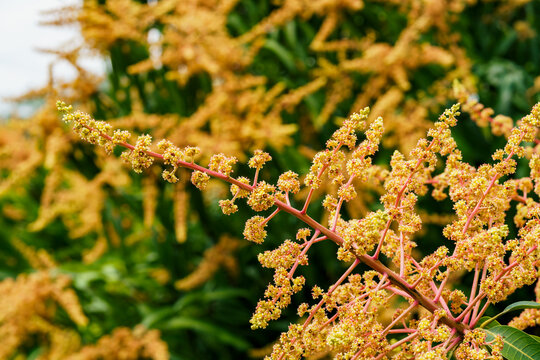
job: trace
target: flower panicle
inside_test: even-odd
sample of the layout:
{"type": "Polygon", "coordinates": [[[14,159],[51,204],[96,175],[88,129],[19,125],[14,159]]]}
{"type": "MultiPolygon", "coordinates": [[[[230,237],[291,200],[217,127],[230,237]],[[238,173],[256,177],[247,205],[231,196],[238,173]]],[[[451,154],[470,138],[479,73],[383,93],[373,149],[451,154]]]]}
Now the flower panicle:
{"type": "MultiPolygon", "coordinates": [[[[168,140],[161,140],[153,148],[151,135],[141,135],[130,145],[131,134],[94,119],[60,101],[57,108],[80,137],[111,152],[115,145],[127,148],[121,156],[137,172],[143,172],[157,157],[167,167],[161,175],[169,182],[176,182],[179,166],[191,170],[191,183],[200,190],[205,190],[213,177],[230,183],[231,198],[219,200],[223,214],[230,215],[239,211],[238,199],[243,199],[256,214],[246,221],[243,233],[245,240],[260,244],[268,237],[269,222],[280,212],[290,213],[308,226],[299,229],[294,240],[285,240],[275,249],[262,252],[257,258],[263,267],[273,269],[273,280],[258,303],[251,320],[252,329],[265,328],[272,321],[281,317],[283,310],[291,304],[294,295],[303,289],[306,279],[297,273],[298,267],[310,265],[309,250],[319,242],[329,240],[339,245],[336,257],[349,266],[340,278],[326,290],[318,286],[312,287],[313,306],[303,302],[297,309],[304,323],[291,325],[274,347],[272,358],[298,358],[325,351],[338,354],[338,358],[381,358],[399,353],[406,358],[440,359],[454,348],[457,360],[476,358],[500,360],[503,343],[499,337],[489,343],[491,350],[486,349],[485,332],[474,327],[490,304],[502,301],[516,290],[537,280],[537,265],[540,261],[540,203],[526,193],[540,193],[540,151],[528,145],[535,142],[540,120],[540,103],[508,132],[506,146],[493,154],[494,163],[475,166],[465,163],[451,132],[460,114],[460,104],[448,108],[408,155],[395,151],[390,160],[390,171],[371,164],[385,132],[382,117],[376,117],[368,125],[369,111],[368,107],[352,115],[335,131],[323,150],[314,155],[311,167],[304,178],[290,170],[280,174],[275,185],[264,179],[262,169],[273,157],[261,150],[255,150],[247,165],[254,170],[253,178],[232,176],[237,159],[221,153],[210,156],[207,168],[194,162],[200,151],[197,147],[178,148],[168,140]],[[444,219],[443,236],[455,243],[453,253],[447,246],[441,246],[421,259],[413,251],[424,221],[436,218],[418,213],[416,208],[420,198],[427,195],[430,185],[436,201],[448,198],[453,202],[455,215],[444,219]],[[353,219],[347,208],[360,196],[361,185],[373,180],[381,184],[381,208],[366,211],[362,217],[353,219]],[[329,220],[323,225],[306,214],[316,190],[326,193],[322,204],[329,220]],[[463,270],[475,273],[470,292],[452,287],[452,276],[463,270]],[[515,173],[516,165],[515,157],[529,157],[530,177],[502,181],[504,177],[515,173]],[[508,239],[510,228],[504,221],[513,201],[517,201],[515,221],[518,239],[508,239]],[[306,194],[304,206],[297,208],[291,195],[306,194]],[[396,295],[406,300],[401,306],[391,305],[396,295]],[[372,269],[361,273],[357,267],[361,262],[372,269]],[[395,307],[387,319],[380,310],[395,307]],[[358,143],[358,129],[365,129],[363,140],[358,143]],[[378,258],[381,252],[388,259],[389,267],[378,258]],[[393,334],[403,334],[401,340],[396,341],[393,334]]],[[[536,313],[527,312],[513,322],[518,326],[523,327],[539,318],[536,313]]],[[[484,111],[480,117],[491,118],[492,112],[484,111]]]]}

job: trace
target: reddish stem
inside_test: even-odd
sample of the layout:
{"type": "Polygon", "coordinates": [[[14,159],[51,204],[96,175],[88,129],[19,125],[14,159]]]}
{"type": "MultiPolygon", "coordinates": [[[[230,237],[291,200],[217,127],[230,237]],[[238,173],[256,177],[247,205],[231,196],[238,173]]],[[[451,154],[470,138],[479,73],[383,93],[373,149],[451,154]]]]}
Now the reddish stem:
{"type": "Polygon", "coordinates": [[[265,219],[261,222],[261,226],[263,226],[269,221],[282,210],[279,208],[275,208],[277,209],[273,212],[265,219]]]}
{"type": "MultiPolygon", "coordinates": [[[[469,215],[462,231],[464,235],[467,230],[471,221],[478,212],[483,201],[495,183],[502,175],[495,174],[492,178],[488,186],[482,195],[480,199],[477,204],[473,210],[469,215]]],[[[502,162],[508,162],[514,154],[513,149],[508,155],[502,162]]],[[[517,143],[520,144],[525,134],[523,133],[517,143]]]]}
{"type": "Polygon", "coordinates": [[[415,332],[410,335],[395,343],[386,349],[386,351],[378,355],[378,356],[374,358],[374,360],[378,360],[384,357],[389,352],[407,342],[418,336],[418,332],[415,332]]]}
{"type": "Polygon", "coordinates": [[[295,263],[294,264],[290,270],[288,274],[289,280],[293,275],[295,271],[299,264],[301,258],[305,255],[320,233],[319,231],[316,231],[313,236],[311,240],[309,241],[300,254],[296,259],[295,263]]]}
{"type": "MultiPolygon", "coordinates": [[[[479,264],[477,263],[475,267],[475,273],[473,283],[471,290],[471,293],[469,299],[469,303],[474,299],[476,295],[476,291],[478,283],[479,275],[480,271],[479,270],[479,264]]],[[[470,313],[464,318],[463,322],[468,323],[471,313],[470,313]]]]}
{"type": "Polygon", "coordinates": [[[419,304],[417,303],[419,302],[415,301],[395,319],[383,330],[382,334],[389,333],[395,324],[397,323],[403,318],[413,309],[419,304]]]}
{"type": "MultiPolygon", "coordinates": [[[[404,193],[411,180],[413,175],[417,172],[419,167],[419,166],[426,160],[422,157],[417,160],[417,162],[403,185],[397,195],[396,200],[394,204],[394,208],[399,208],[401,200],[404,193]]],[[[383,232],[381,236],[376,250],[372,258],[377,259],[382,248],[382,244],[384,243],[384,240],[392,222],[394,219],[392,216],[388,221],[383,232]]],[[[436,141],[436,138],[433,138],[430,143],[425,150],[429,151],[436,141]]],[[[439,129],[439,134],[441,131],[439,129]]]]}
{"type": "MultiPolygon", "coordinates": [[[[381,274],[387,274],[390,281],[429,311],[433,313],[440,308],[437,304],[413,288],[407,281],[391,270],[375,258],[363,254],[359,254],[357,246],[353,246],[353,252],[358,260],[381,274]]],[[[344,240],[337,234],[316,221],[306,214],[305,211],[301,211],[283,202],[276,200],[275,205],[282,210],[294,216],[316,230],[318,230],[339,246],[342,246],[344,240]]],[[[181,161],[177,161],[179,166],[189,169],[203,172],[214,177],[236,185],[242,189],[252,191],[253,187],[221,173],[206,168],[191,162],[181,161]]],[[[445,316],[441,321],[452,328],[457,330],[461,335],[469,327],[465,324],[457,322],[445,316]]],[[[148,155],[163,160],[163,155],[152,151],[144,151],[148,155]]],[[[132,150],[136,149],[133,145],[124,142],[116,144],[132,150]]],[[[111,136],[100,132],[100,136],[110,141],[114,140],[111,136]]],[[[94,128],[86,127],[93,131],[97,131],[94,128]]]]}
{"type": "MultiPolygon", "coordinates": [[[[312,187],[309,192],[303,207],[301,211],[302,214],[306,214],[308,206],[309,206],[314,190],[312,187]]],[[[325,164],[319,171],[317,175],[317,179],[319,179],[327,168],[329,164],[325,164]]],[[[340,142],[337,147],[333,150],[332,155],[332,156],[337,153],[342,146],[342,142],[340,142]]]]}
{"type": "MultiPolygon", "coordinates": [[[[332,286],[328,291],[327,294],[328,295],[332,294],[335,289],[347,278],[355,267],[360,263],[360,259],[356,259],[353,263],[337,281],[332,286]]],[[[311,310],[309,315],[305,322],[304,323],[303,328],[305,329],[312,319],[317,311],[321,308],[325,301],[324,297],[316,306],[316,307],[311,310]]]]}
{"type": "Polygon", "coordinates": [[[491,303],[489,302],[491,301],[486,301],[486,302],[482,308],[479,312],[478,315],[471,319],[470,326],[472,328],[474,328],[478,321],[482,316],[485,312],[491,303]]]}

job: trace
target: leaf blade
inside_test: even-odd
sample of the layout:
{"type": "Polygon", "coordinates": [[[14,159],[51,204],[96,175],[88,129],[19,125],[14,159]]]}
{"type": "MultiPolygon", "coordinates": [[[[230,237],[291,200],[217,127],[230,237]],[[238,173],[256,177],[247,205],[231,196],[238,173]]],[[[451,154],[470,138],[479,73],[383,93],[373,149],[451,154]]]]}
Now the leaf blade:
{"type": "Polygon", "coordinates": [[[491,317],[487,316],[483,316],[482,319],[481,317],[477,323],[477,324],[481,324],[480,325],[476,327],[483,328],[484,328],[488,329],[495,326],[498,326],[503,325],[498,322],[498,321],[491,317]]]}
{"type": "Polygon", "coordinates": [[[483,322],[478,322],[481,323],[480,327],[482,328],[484,327],[499,317],[510,312],[518,310],[529,309],[540,309],[540,303],[532,301],[521,301],[508,305],[503,311],[489,319],[483,322]]]}
{"type": "Polygon", "coordinates": [[[250,343],[224,328],[215,325],[208,322],[197,319],[186,317],[175,317],[163,324],[157,329],[164,330],[189,330],[201,333],[209,336],[213,336],[217,338],[222,342],[241,350],[245,350],[251,347],[250,343]]]}
{"type": "Polygon", "coordinates": [[[536,360],[540,358],[540,343],[528,334],[522,331],[512,327],[504,325],[500,325],[483,330],[486,334],[486,341],[493,341],[497,335],[502,336],[504,344],[502,351],[502,356],[509,360],[536,360]]]}

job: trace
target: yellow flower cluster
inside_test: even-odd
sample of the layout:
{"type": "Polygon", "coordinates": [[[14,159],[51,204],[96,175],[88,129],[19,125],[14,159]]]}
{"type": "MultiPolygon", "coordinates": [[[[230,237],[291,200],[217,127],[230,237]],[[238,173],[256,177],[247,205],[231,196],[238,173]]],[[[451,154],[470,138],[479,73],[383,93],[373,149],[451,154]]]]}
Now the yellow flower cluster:
{"type": "Polygon", "coordinates": [[[253,157],[251,158],[250,159],[248,163],[249,167],[253,168],[260,169],[264,164],[272,159],[271,157],[268,153],[264,152],[261,150],[255,150],[253,157]]]}
{"type": "Polygon", "coordinates": [[[233,170],[232,167],[238,160],[234,157],[227,157],[223,154],[217,154],[210,157],[210,161],[208,166],[210,170],[218,172],[228,177],[229,177],[233,170]]]}
{"type": "Polygon", "coordinates": [[[146,153],[150,151],[151,137],[150,135],[140,135],[137,140],[134,149],[127,151],[123,152],[121,158],[128,164],[130,164],[135,172],[140,173],[151,165],[154,159],[146,153]]]}
{"type": "Polygon", "coordinates": [[[487,349],[481,346],[485,343],[485,333],[479,329],[475,329],[466,333],[463,342],[456,350],[455,355],[457,359],[463,359],[480,360],[484,359],[489,360],[502,360],[501,351],[503,347],[503,340],[501,336],[496,336],[494,343],[490,345],[492,349],[490,354],[487,349]]]}
{"type": "Polygon", "coordinates": [[[207,186],[209,179],[210,181],[210,176],[207,174],[203,172],[199,171],[195,171],[192,173],[191,180],[192,184],[198,188],[200,190],[204,190],[207,186]]]}
{"type": "Polygon", "coordinates": [[[253,210],[258,211],[263,211],[268,209],[274,205],[275,199],[275,186],[268,184],[264,181],[260,181],[253,189],[250,194],[248,198],[247,203],[253,210]]]}
{"type": "MultiPolygon", "coordinates": [[[[241,188],[237,185],[236,184],[232,184],[230,188],[231,195],[232,193],[235,199],[236,198],[244,198],[248,196],[250,192],[247,190],[241,188]]],[[[247,177],[240,177],[236,179],[241,183],[246,184],[244,185],[249,185],[250,181],[247,177]]]]}
{"type": "MultiPolygon", "coordinates": [[[[343,183],[344,177],[341,171],[342,162],[345,160],[345,155],[340,147],[345,146],[352,150],[355,146],[357,138],[355,131],[364,127],[369,113],[369,108],[364,108],[361,112],[352,114],[343,124],[339,129],[334,132],[331,138],[327,143],[327,150],[316,153],[313,158],[313,162],[309,172],[304,179],[304,184],[314,189],[321,187],[323,173],[326,171],[333,183],[343,183]]],[[[351,173],[350,176],[359,175],[351,173]]],[[[383,120],[377,120],[380,122],[383,120]]]]}
{"type": "Polygon", "coordinates": [[[3,295],[0,301],[0,330],[3,345],[0,349],[0,358],[5,359],[11,358],[19,346],[35,335],[49,337],[48,342],[50,346],[50,356],[55,354],[61,359],[79,346],[80,342],[77,335],[67,329],[56,326],[53,322],[54,315],[59,305],[63,308],[71,319],[79,326],[87,326],[88,320],[82,310],[75,292],[69,288],[70,280],[66,275],[52,276],[48,270],[44,270],[28,275],[20,275],[15,279],[6,279],[0,283],[0,291],[3,295]]]}
{"type": "MultiPolygon", "coordinates": [[[[306,132],[316,131],[335,118],[336,107],[350,98],[350,112],[374,103],[371,120],[384,115],[388,131],[384,140],[386,145],[399,147],[403,152],[408,151],[430,126],[429,115],[436,105],[445,104],[452,79],[460,78],[466,91],[474,91],[470,60],[460,46],[460,36],[451,26],[472,3],[462,0],[449,2],[409,0],[398,6],[387,4],[407,21],[398,36],[391,44],[370,31],[359,39],[341,27],[343,16],[352,11],[361,15],[364,9],[362,1],[314,1],[288,0],[274,4],[267,16],[237,37],[230,27],[230,17],[237,8],[235,0],[229,2],[188,0],[145,3],[123,0],[110,3],[91,0],[80,6],[67,7],[49,15],[51,25],[79,24],[85,42],[84,46],[50,52],[71,65],[76,72],[76,78],[66,82],[52,75],[46,88],[31,92],[22,100],[45,94],[46,104],[30,122],[2,127],[2,134],[17,146],[5,146],[12,159],[3,166],[11,175],[0,184],[0,194],[16,186],[22,187],[44,159],[51,163],[56,144],[46,149],[41,144],[59,142],[63,153],[75,152],[73,137],[59,129],[51,110],[57,97],[63,97],[89,112],[95,111],[94,99],[96,92],[106,105],[129,97],[131,106],[127,114],[110,119],[111,124],[136,132],[151,128],[155,138],[166,137],[180,148],[197,142],[205,151],[204,157],[221,152],[243,158],[243,150],[263,147],[268,143],[278,150],[290,142],[290,135],[297,129],[297,125],[285,124],[282,119],[283,110],[293,111],[302,106],[302,100],[315,92],[325,92],[322,110],[307,127],[306,132]],[[129,87],[130,79],[123,74],[119,79],[120,88],[111,96],[98,92],[102,79],[86,70],[80,63],[88,48],[106,53],[119,44],[132,41],[148,49],[150,56],[129,67],[129,74],[146,74],[157,69],[163,69],[167,77],[183,85],[200,73],[208,74],[213,88],[189,117],[172,114],[150,114],[144,110],[144,95],[158,89],[159,84],[150,82],[140,92],[129,87]],[[322,23],[314,35],[309,48],[315,64],[309,71],[309,82],[296,88],[290,88],[282,82],[246,71],[275,31],[282,29],[292,20],[308,20],[319,17],[322,23]],[[447,74],[417,95],[411,93],[411,80],[417,70],[430,65],[441,66],[447,74]],[[358,76],[366,79],[359,89],[354,89],[358,76]],[[159,34],[159,40],[154,40],[150,33],[159,34]],[[433,41],[426,43],[426,33],[433,41]]],[[[357,192],[363,195],[345,204],[345,209],[356,217],[365,215],[368,210],[365,204],[376,198],[370,192],[380,193],[381,189],[376,183],[360,185],[357,192]]],[[[490,18],[522,6],[527,2],[511,2],[499,3],[490,18]]],[[[127,141],[129,132],[113,134],[115,144],[127,141]]],[[[506,119],[493,121],[507,133],[510,123],[506,119]]],[[[83,217],[82,222],[99,218],[99,207],[93,206],[93,216],[83,217]]],[[[46,175],[56,178],[63,169],[58,166],[46,175]]],[[[527,33],[525,25],[516,22],[515,27],[523,34],[527,33]]],[[[175,175],[169,171],[162,174],[170,181],[175,181],[175,175]]],[[[70,187],[68,191],[77,196],[79,187],[70,187]]],[[[93,228],[99,233],[104,228],[102,224],[93,228]]],[[[43,213],[47,213],[49,204],[43,203],[43,213]]],[[[111,144],[106,141],[105,150],[110,150],[111,144]]],[[[303,71],[303,64],[292,64],[303,71]]],[[[96,191],[108,185],[102,182],[96,191]]],[[[126,171],[119,170],[125,181],[126,171]]]]}
{"type": "Polygon", "coordinates": [[[301,255],[301,245],[290,240],[285,240],[277,249],[270,251],[266,251],[258,255],[258,259],[262,266],[269,268],[281,268],[290,269],[296,261],[298,259],[299,264],[303,265],[307,265],[307,258],[305,254],[301,255]]]}
{"type": "Polygon", "coordinates": [[[264,221],[265,219],[261,216],[254,216],[246,222],[244,231],[243,232],[244,237],[248,240],[259,244],[263,242],[267,234],[266,230],[264,230],[266,224],[264,221]]]}
{"type": "MultiPolygon", "coordinates": [[[[540,237],[540,204],[526,196],[540,181],[537,157],[531,158],[531,179],[498,181],[516,170],[514,156],[522,157],[527,153],[526,144],[534,141],[540,121],[540,103],[510,132],[506,146],[494,154],[495,165],[486,164],[475,167],[464,162],[449,129],[456,125],[459,107],[455,105],[443,113],[424,139],[420,139],[407,158],[398,151],[392,155],[390,171],[384,175],[384,193],[380,198],[383,209],[369,212],[361,219],[344,219],[341,205],[353,199],[357,189],[353,180],[365,181],[380,174],[368,159],[376,153],[383,132],[382,119],[376,118],[365,133],[366,138],[357,146],[356,130],[369,118],[368,108],[345,121],[332,137],[326,150],[316,154],[305,184],[309,193],[302,208],[293,207],[287,195],[300,189],[297,173],[287,172],[279,176],[277,188],[266,181],[257,181],[260,169],[271,157],[260,150],[250,159],[250,166],[256,169],[253,182],[244,177],[230,177],[236,159],[220,154],[211,157],[208,168],[177,158],[176,165],[192,170],[192,182],[202,190],[212,176],[230,183],[233,199],[219,201],[223,212],[229,215],[237,210],[236,198],[247,198],[247,204],[255,211],[260,212],[275,208],[269,216],[256,215],[246,222],[244,236],[249,242],[262,243],[267,235],[266,226],[278,212],[288,212],[309,226],[298,231],[297,242],[286,240],[274,250],[266,251],[259,255],[261,265],[274,269],[273,283],[269,285],[251,320],[252,329],[263,328],[281,316],[284,308],[290,305],[292,296],[304,287],[304,276],[294,275],[299,265],[308,265],[308,250],[320,241],[330,240],[339,245],[337,257],[351,265],[327,291],[317,286],[312,289],[313,298],[320,301],[312,306],[305,303],[297,309],[300,316],[307,316],[303,325],[291,325],[273,348],[271,359],[308,357],[317,353],[333,353],[337,358],[358,359],[407,358],[440,359],[454,348],[457,359],[501,359],[502,342],[500,338],[490,344],[491,352],[485,348],[485,332],[474,327],[491,303],[500,302],[516,290],[537,280],[537,265],[540,260],[538,241],[540,237]],[[452,222],[444,228],[443,235],[456,242],[453,253],[445,245],[421,259],[416,259],[414,236],[421,228],[421,216],[415,211],[418,198],[428,195],[429,185],[434,187],[433,197],[437,199],[451,198],[457,216],[448,218],[452,222]],[[338,182],[335,195],[327,194],[323,204],[328,213],[328,221],[325,226],[306,215],[316,183],[338,182]],[[506,240],[510,230],[505,217],[513,200],[522,203],[517,218],[519,240],[506,240]],[[470,294],[449,287],[453,277],[464,271],[475,272],[470,294]],[[390,319],[379,318],[378,314],[396,296],[404,298],[409,307],[397,309],[390,319]],[[361,262],[372,269],[361,274],[353,272],[361,262]],[[434,176],[440,155],[446,165],[434,176]],[[392,341],[393,333],[406,335],[400,341],[392,341]],[[389,258],[391,269],[380,258],[380,253],[389,258]],[[347,155],[344,146],[353,151],[347,155]]],[[[140,137],[137,145],[120,144],[132,150],[139,148],[143,155],[171,162],[170,145],[162,147],[165,154],[149,151],[149,137],[140,137]]],[[[83,114],[75,113],[76,131],[87,126],[92,134],[96,121],[83,114]]],[[[527,312],[520,323],[532,323],[527,312]]],[[[110,139],[108,135],[100,131],[98,135],[110,139]]]]}
{"type": "Polygon", "coordinates": [[[269,300],[260,300],[257,305],[254,313],[250,321],[252,329],[266,328],[269,322],[277,319],[281,316],[282,310],[290,304],[292,295],[300,291],[303,287],[305,283],[305,278],[302,276],[293,277],[289,276],[287,270],[282,267],[276,269],[273,279],[275,285],[270,284],[265,292],[265,297],[269,300]]]}
{"type": "Polygon", "coordinates": [[[168,140],[161,140],[157,145],[159,150],[163,151],[163,162],[167,165],[172,166],[172,170],[164,170],[162,173],[162,177],[167,181],[173,183],[177,183],[178,179],[175,174],[178,167],[178,162],[185,159],[184,152],[183,154],[182,150],[175,146],[168,140]]]}
{"type": "Polygon", "coordinates": [[[290,170],[280,175],[277,184],[278,189],[285,193],[291,192],[289,193],[296,194],[300,189],[300,183],[298,179],[298,174],[290,170]]]}
{"type": "Polygon", "coordinates": [[[166,343],[161,340],[159,331],[155,330],[146,330],[141,325],[132,330],[124,327],[116,328],[111,335],[102,337],[95,345],[89,345],[82,348],[75,353],[64,358],[67,360],[96,360],[108,358],[113,354],[118,358],[129,360],[136,360],[142,358],[156,360],[166,360],[170,358],[166,343]]]}
{"type": "Polygon", "coordinates": [[[364,254],[370,253],[379,242],[381,231],[383,231],[388,220],[388,216],[386,212],[380,210],[378,211],[369,213],[364,219],[358,220],[354,219],[347,222],[343,221],[339,223],[336,231],[344,240],[342,247],[340,249],[339,256],[341,260],[349,261],[353,259],[355,255],[354,254],[364,254]],[[354,253],[350,253],[354,248],[354,253]]]}
{"type": "MultiPolygon", "coordinates": [[[[52,24],[79,23],[87,47],[104,52],[121,43],[132,42],[148,47],[151,56],[128,68],[131,74],[143,74],[160,68],[182,86],[198,74],[208,74],[212,87],[190,115],[148,114],[143,108],[143,95],[158,90],[159,83],[146,83],[140,94],[128,88],[129,79],[122,75],[119,80],[121,87],[112,95],[97,92],[101,79],[89,73],[79,63],[85,47],[54,52],[60,60],[72,64],[77,76],[73,81],[65,82],[52,75],[46,88],[30,94],[27,98],[45,94],[45,105],[31,120],[4,124],[0,132],[1,168],[0,195],[29,193],[25,186],[45,170],[39,213],[28,229],[38,232],[57,218],[74,238],[89,235],[99,239],[87,259],[95,259],[106,250],[105,234],[114,242],[119,237],[102,216],[107,188],[120,189],[131,183],[128,173],[116,159],[104,156],[113,146],[128,143],[132,133],[151,130],[154,138],[166,138],[178,146],[160,150],[168,169],[161,174],[167,181],[174,182],[174,217],[178,240],[186,239],[185,224],[189,201],[184,187],[190,183],[176,172],[177,150],[181,148],[187,162],[193,162],[198,149],[184,146],[197,143],[203,149],[202,158],[206,161],[213,153],[223,153],[245,159],[243,151],[270,145],[278,150],[288,143],[297,126],[283,123],[283,112],[300,109],[309,95],[318,92],[324,95],[321,112],[301,125],[306,135],[336,120],[337,107],[350,103],[349,112],[373,104],[367,124],[384,115],[387,133],[383,143],[407,154],[431,125],[429,117],[437,106],[446,102],[450,81],[456,77],[461,78],[467,90],[474,90],[470,60],[460,45],[460,36],[452,30],[452,25],[473,1],[392,1],[387,4],[401,14],[405,23],[399,36],[391,43],[371,32],[360,38],[351,37],[341,26],[343,17],[353,10],[363,17],[363,2],[359,0],[331,1],[286,0],[273,3],[269,14],[241,35],[235,36],[230,30],[230,17],[238,1],[192,0],[150,2],[89,0],[79,7],[64,9],[52,24]],[[309,82],[295,88],[247,71],[261,49],[270,46],[271,37],[294,19],[321,21],[309,49],[315,65],[309,72],[309,82]],[[78,114],[93,130],[83,127],[76,129],[81,136],[104,147],[96,153],[95,163],[100,172],[92,179],[65,165],[67,159],[84,157],[74,137],[60,127],[52,111],[55,97],[63,97],[89,113],[96,111],[93,99],[97,93],[107,108],[118,100],[130,98],[131,109],[109,122],[128,131],[115,130],[109,139],[100,136],[111,130],[108,123],[94,123],[82,113],[78,114]],[[446,69],[446,74],[426,91],[411,92],[411,79],[418,70],[432,65],[446,69]],[[150,42],[149,31],[160,32],[160,41],[150,42]],[[356,82],[359,77],[367,79],[361,85],[356,82]]],[[[538,205],[532,189],[540,193],[538,149],[524,147],[525,157],[532,156],[530,188],[499,178],[490,186],[493,173],[510,173],[514,165],[510,160],[479,169],[466,163],[448,140],[446,167],[442,175],[432,178],[421,169],[408,173],[411,178],[399,204],[386,213],[392,221],[379,249],[391,259],[391,269],[400,269],[411,285],[420,278],[417,288],[426,296],[437,296],[429,275],[439,274],[437,265],[449,266],[448,285],[455,274],[468,269],[478,273],[478,283],[503,283],[507,293],[531,279],[536,253],[531,247],[532,238],[519,245],[529,230],[533,234],[538,205]],[[435,199],[449,197],[454,203],[459,220],[445,231],[446,236],[456,241],[457,252],[441,260],[418,262],[423,269],[416,267],[413,234],[422,224],[413,211],[417,204],[413,189],[420,195],[432,185],[435,199]],[[516,225],[524,230],[515,243],[499,237],[492,228],[501,229],[514,201],[519,201],[516,225]],[[474,258],[485,259],[483,268],[472,263],[474,258]],[[467,245],[472,243],[477,254],[466,254],[467,245]],[[485,249],[473,240],[486,241],[485,249]]],[[[342,213],[347,222],[372,215],[372,209],[365,207],[386,191],[379,185],[393,177],[384,169],[371,165],[369,157],[340,155],[321,157],[333,182],[313,176],[308,182],[318,188],[314,199],[321,193],[333,193],[325,202],[329,211],[328,229],[335,233],[343,228],[342,213]],[[342,161],[352,161],[350,170],[343,171],[342,161]],[[355,178],[347,184],[353,171],[355,178]]],[[[480,125],[489,123],[494,134],[512,136],[513,120],[485,108],[468,94],[461,105],[480,125]]],[[[145,225],[151,223],[159,190],[149,181],[144,184],[145,225]]],[[[231,213],[235,210],[234,198],[247,197],[250,188],[232,184],[233,200],[224,200],[224,211],[231,213]]],[[[299,177],[291,174],[275,185],[281,191],[294,193],[300,189],[299,177]]],[[[152,159],[129,149],[124,157],[141,172],[152,159]]],[[[1,213],[12,219],[31,219],[30,210],[5,206],[1,213]]],[[[212,174],[197,168],[192,175],[192,181],[199,189],[205,189],[212,174]]],[[[522,5],[527,1],[509,1],[496,5],[490,19],[522,5]]],[[[520,37],[529,37],[531,32],[524,23],[516,22],[514,27],[520,37]]],[[[325,333],[313,328],[308,335],[323,344],[325,333]]],[[[482,310],[474,305],[469,313],[469,324],[482,310]]],[[[463,299],[453,313],[463,311],[470,299],[463,299]]],[[[289,342],[303,333],[296,327],[294,334],[284,339],[289,342]]],[[[298,342],[289,351],[295,356],[302,343],[298,342]]],[[[376,237],[372,234],[366,244],[371,250],[376,237]]],[[[375,343],[366,348],[380,349],[379,340],[371,339],[375,343]]],[[[306,196],[311,188],[300,190],[299,199],[306,196]]],[[[361,248],[346,252],[350,259],[361,248]]],[[[447,292],[443,288],[441,298],[447,302],[447,292]]],[[[434,350],[425,352],[425,357],[434,356],[434,350]]],[[[510,155],[503,150],[497,157],[510,155]]],[[[336,328],[336,339],[343,338],[336,328]]],[[[392,348],[396,356],[401,347],[392,348]]],[[[303,70],[302,63],[292,65],[303,70]]],[[[401,156],[407,168],[406,155],[401,156]]],[[[380,229],[378,224],[368,230],[380,229]]]]}

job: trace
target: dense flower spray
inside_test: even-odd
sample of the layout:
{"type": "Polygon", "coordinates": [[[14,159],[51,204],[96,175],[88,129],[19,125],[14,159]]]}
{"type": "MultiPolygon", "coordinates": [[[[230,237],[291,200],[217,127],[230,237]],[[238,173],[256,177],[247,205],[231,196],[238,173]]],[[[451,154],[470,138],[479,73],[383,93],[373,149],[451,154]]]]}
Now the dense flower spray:
{"type": "MultiPolygon", "coordinates": [[[[322,241],[333,241],[337,246],[337,258],[348,264],[348,268],[338,280],[326,290],[316,286],[310,290],[315,304],[302,303],[298,308],[301,323],[292,324],[275,345],[270,359],[297,359],[320,353],[332,353],[338,359],[446,359],[451,350],[458,359],[502,359],[503,337],[496,337],[488,343],[485,332],[475,326],[490,305],[504,300],[518,288],[534,283],[538,277],[540,226],[540,206],[529,193],[540,195],[540,158],[534,145],[540,120],[540,103],[511,130],[504,130],[508,140],[506,146],[493,154],[493,163],[475,167],[465,162],[450,132],[459,115],[459,105],[454,105],[443,113],[424,138],[420,139],[407,157],[399,151],[393,152],[389,171],[371,162],[384,132],[382,117],[368,123],[369,111],[368,107],[350,116],[327,142],[325,149],[315,154],[310,170],[302,180],[308,192],[304,205],[295,208],[289,196],[302,189],[299,175],[289,170],[278,177],[276,186],[259,178],[260,170],[272,157],[258,149],[248,163],[255,171],[251,180],[245,177],[232,177],[236,158],[220,154],[212,156],[206,168],[193,161],[198,149],[190,147],[181,150],[165,140],[158,143],[159,152],[153,150],[150,135],[139,136],[134,145],[128,144],[129,134],[112,130],[107,123],[95,120],[59,101],[58,108],[81,138],[109,149],[116,145],[127,148],[121,157],[137,171],[141,171],[158,158],[173,168],[162,171],[166,180],[174,182],[176,169],[181,167],[193,170],[191,182],[203,191],[210,178],[218,178],[231,184],[232,199],[220,200],[219,205],[226,216],[236,212],[238,199],[245,198],[249,206],[258,213],[245,223],[244,238],[258,244],[264,241],[273,217],[282,211],[291,214],[304,224],[298,231],[295,239],[284,240],[276,249],[263,252],[258,258],[263,267],[274,269],[274,277],[256,308],[251,321],[252,329],[263,328],[280,317],[283,309],[290,305],[292,296],[304,288],[305,278],[296,274],[297,267],[309,265],[309,249],[322,241]],[[434,198],[440,200],[449,197],[453,203],[456,216],[445,227],[442,235],[455,244],[449,248],[443,245],[420,260],[415,256],[413,235],[422,229],[422,220],[416,209],[418,198],[428,195],[430,188],[434,198]],[[385,191],[380,200],[382,207],[360,219],[346,218],[341,211],[344,203],[354,200],[357,195],[354,180],[364,182],[372,179],[382,183],[385,191]],[[335,193],[328,193],[322,202],[328,218],[326,226],[307,215],[314,191],[327,181],[337,185],[335,193]],[[450,279],[458,271],[474,272],[474,280],[469,293],[453,288],[450,279]],[[505,221],[508,210],[517,203],[518,212],[514,221],[519,230],[517,239],[506,239],[510,231],[505,221]],[[531,176],[515,179],[516,158],[530,157],[531,176]],[[389,319],[381,319],[380,313],[391,308],[397,309],[389,319]],[[356,131],[365,129],[365,140],[358,142],[356,131]],[[356,268],[362,263],[371,269],[360,273],[356,268]],[[437,164],[442,159],[444,166],[437,172],[437,164]],[[397,300],[398,306],[389,306],[397,300]]],[[[529,310],[513,322],[518,325],[534,322],[537,314],[529,310]]],[[[466,111],[477,111],[479,107],[465,102],[466,111]]],[[[483,117],[492,119],[483,109],[483,117]]]]}

